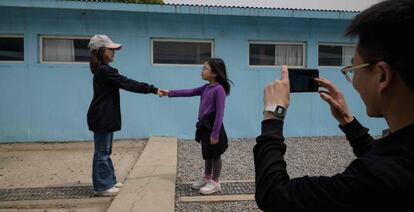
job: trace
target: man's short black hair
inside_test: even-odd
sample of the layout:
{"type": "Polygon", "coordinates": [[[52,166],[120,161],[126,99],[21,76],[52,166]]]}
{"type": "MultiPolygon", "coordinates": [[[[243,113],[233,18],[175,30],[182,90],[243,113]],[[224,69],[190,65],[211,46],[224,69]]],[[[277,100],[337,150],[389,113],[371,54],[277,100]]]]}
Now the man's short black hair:
{"type": "Polygon", "coordinates": [[[386,0],[370,7],[356,16],[347,28],[345,32],[345,36],[359,36],[359,42],[357,51],[366,62],[382,60],[388,63],[391,67],[411,89],[414,91],[414,41],[414,0],[386,0]]]}

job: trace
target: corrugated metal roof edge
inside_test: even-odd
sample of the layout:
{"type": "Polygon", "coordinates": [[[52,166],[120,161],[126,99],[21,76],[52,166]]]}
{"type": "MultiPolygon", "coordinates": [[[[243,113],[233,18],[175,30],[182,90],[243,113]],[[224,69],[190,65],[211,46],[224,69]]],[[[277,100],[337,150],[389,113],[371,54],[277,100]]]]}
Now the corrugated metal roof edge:
{"type": "Polygon", "coordinates": [[[167,4],[165,5],[184,6],[191,6],[210,7],[216,7],[233,8],[237,8],[256,9],[267,9],[286,10],[293,10],[312,11],[317,11],[336,12],[348,12],[353,13],[357,12],[359,13],[361,11],[343,10],[335,10],[319,9],[315,9],[297,8],[290,8],[272,7],[256,7],[238,6],[229,6],[211,5],[206,5],[188,4],[167,4]]]}
{"type": "MultiPolygon", "coordinates": [[[[231,8],[260,9],[289,10],[311,11],[313,11],[340,12],[358,13],[361,11],[353,10],[337,10],[319,9],[299,8],[293,8],[273,7],[258,7],[240,6],[236,6],[216,5],[211,5],[191,4],[178,4],[165,3],[160,5],[182,6],[187,6],[206,7],[210,7],[227,8],[231,8]]],[[[65,1],[70,1],[91,2],[97,2],[110,3],[131,4],[145,4],[147,3],[134,2],[136,3],[130,2],[116,2],[112,0],[62,0],[65,1]]]]}
{"type": "Polygon", "coordinates": [[[108,0],[49,0],[36,1],[30,0],[21,0],[17,1],[13,0],[0,0],[0,6],[13,7],[36,8],[87,10],[116,11],[129,12],[160,13],[168,13],[200,15],[213,15],[236,16],[273,17],[296,18],[329,19],[335,19],[350,20],[359,13],[356,12],[332,11],[301,10],[289,9],[273,9],[248,8],[228,7],[216,7],[183,5],[165,4],[140,4],[134,3],[130,4],[109,2],[108,0]]]}

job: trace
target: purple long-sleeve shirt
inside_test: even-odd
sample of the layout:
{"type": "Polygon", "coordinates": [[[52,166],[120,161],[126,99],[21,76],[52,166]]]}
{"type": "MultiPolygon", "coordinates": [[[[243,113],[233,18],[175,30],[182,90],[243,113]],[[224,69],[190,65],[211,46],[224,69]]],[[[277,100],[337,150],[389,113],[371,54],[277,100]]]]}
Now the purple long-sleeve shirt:
{"type": "Polygon", "coordinates": [[[216,113],[215,119],[213,127],[211,134],[211,138],[218,139],[221,125],[223,121],[226,95],[224,88],[219,84],[217,83],[212,85],[206,84],[200,87],[190,89],[174,90],[170,90],[168,96],[171,97],[183,97],[200,96],[200,104],[199,109],[198,120],[200,120],[209,114],[215,111],[216,113]]]}

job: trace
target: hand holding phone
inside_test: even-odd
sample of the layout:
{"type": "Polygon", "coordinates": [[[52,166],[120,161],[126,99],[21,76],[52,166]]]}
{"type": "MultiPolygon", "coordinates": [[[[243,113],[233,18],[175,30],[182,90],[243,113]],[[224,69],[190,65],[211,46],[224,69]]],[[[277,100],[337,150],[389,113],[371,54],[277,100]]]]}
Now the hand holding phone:
{"type": "Polygon", "coordinates": [[[316,69],[295,68],[290,68],[288,69],[289,73],[290,91],[291,92],[317,92],[318,90],[318,84],[314,79],[319,77],[319,71],[316,69]]]}

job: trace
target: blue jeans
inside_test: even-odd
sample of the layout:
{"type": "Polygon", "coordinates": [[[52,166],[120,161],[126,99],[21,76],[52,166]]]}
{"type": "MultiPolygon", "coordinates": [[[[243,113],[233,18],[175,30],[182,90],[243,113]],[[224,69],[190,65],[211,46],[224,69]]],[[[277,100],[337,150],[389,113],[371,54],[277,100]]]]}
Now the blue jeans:
{"type": "Polygon", "coordinates": [[[97,192],[100,192],[108,189],[114,186],[117,182],[112,162],[110,156],[112,152],[112,146],[113,132],[104,133],[100,133],[94,132],[94,152],[92,168],[92,177],[94,190],[97,192]]]}

